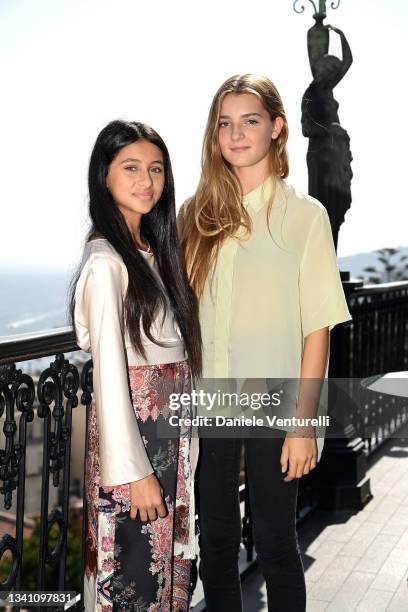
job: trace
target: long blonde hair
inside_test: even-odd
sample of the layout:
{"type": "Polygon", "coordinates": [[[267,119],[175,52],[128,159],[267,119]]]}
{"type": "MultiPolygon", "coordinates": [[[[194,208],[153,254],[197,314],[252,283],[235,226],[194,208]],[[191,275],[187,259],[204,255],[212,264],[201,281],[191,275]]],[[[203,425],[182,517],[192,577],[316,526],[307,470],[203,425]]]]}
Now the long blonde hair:
{"type": "MultiPolygon", "coordinates": [[[[218,140],[219,120],[222,102],[227,93],[251,93],[258,97],[273,121],[279,116],[283,118],[283,126],[277,139],[271,140],[270,151],[270,170],[273,177],[287,178],[289,170],[287,149],[288,127],[285,113],[281,98],[275,86],[267,77],[250,74],[232,76],[222,84],[214,96],[209,113],[203,144],[201,177],[195,195],[184,205],[184,209],[181,213],[181,243],[184,253],[190,283],[197,296],[201,296],[206,278],[212,265],[216,261],[220,246],[226,238],[235,236],[240,228],[244,229],[243,236],[249,236],[252,229],[250,217],[241,202],[242,196],[240,184],[229,164],[222,156],[218,140]]],[[[267,212],[268,223],[273,199],[272,195],[267,212]]]]}

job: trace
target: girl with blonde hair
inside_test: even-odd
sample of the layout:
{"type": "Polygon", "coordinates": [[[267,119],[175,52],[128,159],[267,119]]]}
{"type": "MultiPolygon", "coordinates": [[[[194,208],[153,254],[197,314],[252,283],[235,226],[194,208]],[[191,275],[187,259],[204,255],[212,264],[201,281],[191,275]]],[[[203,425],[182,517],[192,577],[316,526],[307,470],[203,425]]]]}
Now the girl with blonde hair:
{"type": "Polygon", "coordinates": [[[295,527],[298,479],[313,470],[320,457],[323,442],[309,422],[301,421],[298,416],[314,415],[316,401],[309,402],[316,390],[304,392],[303,381],[317,381],[319,388],[327,372],[330,328],[350,318],[340,279],[328,215],[323,205],[315,199],[300,192],[285,181],[289,171],[287,148],[288,126],[281,98],[274,84],[266,77],[248,74],[230,77],[218,89],[211,106],[204,138],[201,177],[196,193],[181,208],[178,221],[189,280],[200,302],[200,320],[203,343],[203,379],[251,379],[273,385],[273,379],[301,381],[295,399],[289,407],[294,426],[269,428],[269,434],[242,438],[201,437],[200,458],[197,470],[199,507],[201,572],[208,612],[242,609],[238,562],[241,537],[239,497],[238,491],[241,449],[244,442],[254,543],[266,584],[269,610],[284,612],[303,612],[306,604],[304,572],[295,527]]]}

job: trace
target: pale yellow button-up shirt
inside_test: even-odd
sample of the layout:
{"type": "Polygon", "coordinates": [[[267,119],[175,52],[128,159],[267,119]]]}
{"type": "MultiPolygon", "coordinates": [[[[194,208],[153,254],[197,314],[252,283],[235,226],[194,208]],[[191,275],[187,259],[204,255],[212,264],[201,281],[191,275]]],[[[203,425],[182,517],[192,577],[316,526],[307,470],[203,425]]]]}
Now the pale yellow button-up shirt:
{"type": "Polygon", "coordinates": [[[304,195],[283,181],[279,180],[271,212],[269,233],[266,220],[266,211],[273,184],[271,178],[243,197],[243,203],[252,220],[253,230],[249,240],[229,239],[222,245],[215,268],[210,273],[205,284],[200,304],[200,320],[203,338],[204,356],[203,377],[265,378],[300,377],[304,338],[312,332],[327,326],[331,329],[337,324],[351,319],[341,283],[328,215],[324,206],[314,198],[304,195]]]}
{"type": "MultiPolygon", "coordinates": [[[[217,262],[208,275],[200,302],[200,319],[203,342],[203,378],[216,379],[296,379],[300,378],[304,341],[307,335],[327,326],[331,329],[337,324],[351,319],[340,278],[328,214],[324,206],[313,197],[303,194],[282,180],[277,181],[268,230],[266,213],[273,187],[273,180],[269,178],[262,184],[243,197],[243,203],[252,221],[252,232],[249,239],[230,238],[225,241],[220,250],[217,262]]],[[[323,444],[319,441],[319,459],[323,444]]]]}

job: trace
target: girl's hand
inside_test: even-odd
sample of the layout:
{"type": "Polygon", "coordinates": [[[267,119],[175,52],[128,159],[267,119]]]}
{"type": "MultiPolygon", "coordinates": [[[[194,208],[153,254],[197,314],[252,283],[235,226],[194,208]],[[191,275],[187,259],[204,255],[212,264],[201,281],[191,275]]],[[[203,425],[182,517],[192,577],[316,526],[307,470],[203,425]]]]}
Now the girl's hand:
{"type": "Polygon", "coordinates": [[[315,437],[295,437],[295,435],[288,433],[282,447],[281,457],[280,461],[282,468],[282,472],[289,470],[283,481],[288,482],[295,478],[299,478],[308,473],[317,466],[317,445],[315,437]]]}
{"type": "Polygon", "coordinates": [[[130,495],[131,501],[130,518],[134,520],[139,512],[141,521],[155,521],[158,517],[164,518],[167,513],[163,498],[163,491],[157,478],[153,472],[141,480],[130,482],[130,495]]]}

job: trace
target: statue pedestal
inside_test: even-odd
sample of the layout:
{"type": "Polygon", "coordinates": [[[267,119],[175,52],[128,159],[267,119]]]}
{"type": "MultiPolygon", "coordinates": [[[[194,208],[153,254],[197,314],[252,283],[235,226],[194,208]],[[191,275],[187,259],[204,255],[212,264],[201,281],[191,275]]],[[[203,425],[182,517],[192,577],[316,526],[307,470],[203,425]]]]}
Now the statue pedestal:
{"type": "MultiPolygon", "coordinates": [[[[328,510],[360,509],[372,499],[370,487],[370,480],[366,474],[366,456],[364,448],[364,441],[358,435],[353,425],[347,422],[347,414],[352,414],[356,408],[351,398],[345,393],[334,398],[335,390],[331,388],[329,383],[328,413],[330,417],[330,427],[328,431],[321,459],[318,466],[319,490],[319,507],[328,510]],[[336,405],[336,415],[331,412],[334,408],[336,405]]],[[[356,374],[350,372],[350,351],[352,350],[351,325],[337,325],[331,332],[329,378],[347,378],[356,374]]],[[[357,289],[363,286],[363,280],[350,278],[350,272],[340,272],[346,297],[357,289]]]]}
{"type": "Polygon", "coordinates": [[[366,459],[363,440],[355,434],[354,427],[350,425],[343,430],[343,437],[326,439],[323,453],[319,465],[319,507],[326,510],[337,511],[349,509],[362,509],[372,498],[370,487],[370,480],[366,474],[366,459]]]}

